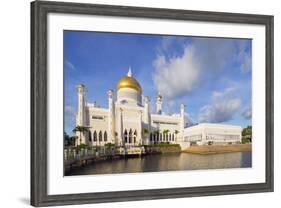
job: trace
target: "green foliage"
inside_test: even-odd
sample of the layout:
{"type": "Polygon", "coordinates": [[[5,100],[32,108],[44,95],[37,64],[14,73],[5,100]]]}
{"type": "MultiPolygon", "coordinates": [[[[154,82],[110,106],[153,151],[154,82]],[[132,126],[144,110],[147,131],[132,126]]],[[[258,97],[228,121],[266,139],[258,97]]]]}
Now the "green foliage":
{"type": "Polygon", "coordinates": [[[213,143],[213,141],[208,141],[208,145],[212,145],[213,143]]]}
{"type": "Polygon", "coordinates": [[[178,144],[173,144],[163,143],[159,143],[157,144],[149,145],[145,145],[145,147],[180,147],[180,145],[178,144]]]}
{"type": "Polygon", "coordinates": [[[167,130],[166,128],[164,131],[163,129],[163,134],[168,134],[169,132],[168,128],[167,130]]]}
{"type": "Polygon", "coordinates": [[[242,142],[243,144],[247,143],[251,143],[252,141],[252,126],[248,126],[242,130],[242,142]]]}
{"type": "Polygon", "coordinates": [[[179,132],[178,130],[175,130],[175,131],[176,136],[179,132]]]}
{"type": "Polygon", "coordinates": [[[81,126],[77,126],[72,130],[74,133],[78,132],[82,133],[81,132],[83,133],[89,131],[87,127],[81,126]]]}
{"type": "Polygon", "coordinates": [[[143,130],[143,134],[146,135],[149,133],[148,129],[144,128],[143,130]]]}
{"type": "Polygon", "coordinates": [[[244,144],[251,143],[251,139],[247,138],[242,138],[242,144],[244,144]]]}
{"type": "Polygon", "coordinates": [[[75,140],[78,138],[75,136],[69,136],[65,131],[64,134],[64,146],[69,147],[70,146],[74,146],[75,144],[75,140]]]}
{"type": "Polygon", "coordinates": [[[84,144],[81,144],[77,146],[77,149],[81,150],[82,149],[89,149],[88,145],[84,144]]]}
{"type": "Polygon", "coordinates": [[[105,147],[110,148],[115,147],[115,145],[111,143],[107,143],[106,142],[105,147]]]}

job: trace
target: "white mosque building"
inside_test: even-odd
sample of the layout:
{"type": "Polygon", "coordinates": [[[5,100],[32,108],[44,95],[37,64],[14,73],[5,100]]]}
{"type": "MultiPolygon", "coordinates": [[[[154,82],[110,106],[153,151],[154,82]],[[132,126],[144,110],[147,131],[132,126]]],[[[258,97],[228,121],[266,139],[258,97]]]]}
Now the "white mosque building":
{"type": "Polygon", "coordinates": [[[241,141],[241,134],[242,128],[239,126],[216,124],[199,124],[194,126],[186,127],[184,103],[179,106],[179,114],[175,115],[166,115],[162,113],[162,96],[158,94],[156,104],[156,112],[152,113],[150,109],[150,98],[142,95],[142,88],[138,81],[134,78],[130,68],[128,74],[119,80],[117,84],[117,91],[116,96],[113,90],[107,91],[108,99],[108,108],[103,108],[94,103],[90,103],[86,102],[86,88],[83,84],[77,85],[78,97],[78,111],[76,117],[76,126],[81,126],[85,127],[89,130],[83,133],[77,132],[77,145],[82,144],[86,144],[90,146],[103,146],[108,143],[115,144],[115,146],[124,147],[137,146],[161,143],[179,144],[183,150],[193,144],[202,145],[212,143],[236,143],[241,141]]]}

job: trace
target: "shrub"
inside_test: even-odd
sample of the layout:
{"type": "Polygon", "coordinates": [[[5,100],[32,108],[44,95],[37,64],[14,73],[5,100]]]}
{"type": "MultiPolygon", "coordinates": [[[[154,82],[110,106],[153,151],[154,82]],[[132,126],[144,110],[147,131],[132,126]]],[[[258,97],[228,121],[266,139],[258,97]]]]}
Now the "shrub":
{"type": "Polygon", "coordinates": [[[251,139],[249,138],[242,138],[242,144],[244,144],[251,143],[251,139]]]}
{"type": "Polygon", "coordinates": [[[106,142],[105,147],[110,148],[115,147],[115,145],[111,143],[107,143],[106,142]]]}
{"type": "Polygon", "coordinates": [[[82,149],[88,149],[88,145],[84,144],[81,144],[77,146],[77,149],[81,150],[82,149]]]}

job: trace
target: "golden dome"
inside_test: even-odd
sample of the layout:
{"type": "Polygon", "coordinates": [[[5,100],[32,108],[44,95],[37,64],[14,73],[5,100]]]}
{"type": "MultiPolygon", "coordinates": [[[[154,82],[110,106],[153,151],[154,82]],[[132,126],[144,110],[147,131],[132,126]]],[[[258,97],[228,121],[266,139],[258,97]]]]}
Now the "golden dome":
{"type": "Polygon", "coordinates": [[[117,88],[118,90],[122,88],[131,88],[136,90],[140,93],[142,93],[142,89],[140,85],[137,80],[132,77],[128,76],[125,76],[119,80],[117,86],[117,88]]]}

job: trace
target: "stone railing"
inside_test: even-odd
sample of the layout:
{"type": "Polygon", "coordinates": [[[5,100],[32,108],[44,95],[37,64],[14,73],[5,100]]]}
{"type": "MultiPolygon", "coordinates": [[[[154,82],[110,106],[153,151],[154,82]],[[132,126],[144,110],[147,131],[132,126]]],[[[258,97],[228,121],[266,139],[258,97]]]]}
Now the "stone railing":
{"type": "Polygon", "coordinates": [[[64,149],[64,160],[66,161],[73,160],[77,160],[86,158],[91,157],[97,157],[114,155],[115,154],[115,150],[111,148],[101,147],[97,147],[99,148],[84,149],[82,148],[78,150],[79,149],[64,149]]]}

